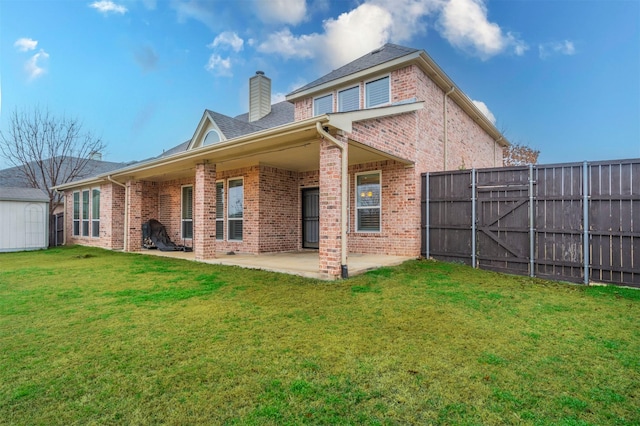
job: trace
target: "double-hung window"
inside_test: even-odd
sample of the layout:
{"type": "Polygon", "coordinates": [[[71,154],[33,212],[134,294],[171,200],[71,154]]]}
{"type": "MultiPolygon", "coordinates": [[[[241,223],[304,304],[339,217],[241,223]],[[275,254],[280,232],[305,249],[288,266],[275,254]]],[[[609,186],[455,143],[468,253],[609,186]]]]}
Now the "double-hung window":
{"type": "Polygon", "coordinates": [[[227,195],[227,217],[228,235],[227,237],[229,241],[242,241],[243,237],[243,179],[241,178],[228,180],[227,195]]]}
{"type": "Polygon", "coordinates": [[[369,172],[356,174],[356,192],[355,196],[356,200],[356,228],[358,232],[380,232],[381,228],[381,171],[369,172]]]}
{"type": "Polygon", "coordinates": [[[90,225],[89,220],[90,190],[83,190],[82,193],[82,236],[89,236],[89,229],[90,225]]]}
{"type": "Polygon", "coordinates": [[[390,80],[389,76],[387,76],[376,80],[370,81],[365,84],[365,100],[366,108],[370,108],[376,106],[386,104],[390,102],[390,80]]]}
{"type": "Polygon", "coordinates": [[[73,236],[80,236],[80,192],[73,192],[73,236]]]}
{"type": "Polygon", "coordinates": [[[182,237],[184,239],[193,239],[193,186],[182,186],[182,204],[181,221],[182,237]]]}
{"type": "Polygon", "coordinates": [[[360,88],[359,86],[355,86],[338,92],[338,112],[345,112],[358,110],[360,106],[360,98],[359,94],[360,88]]]}
{"type": "Polygon", "coordinates": [[[324,114],[333,112],[333,94],[329,94],[324,96],[315,98],[313,101],[313,115],[316,116],[324,114]]]}
{"type": "Polygon", "coordinates": [[[91,212],[92,210],[91,219],[91,225],[92,237],[99,237],[100,235],[99,230],[100,232],[100,190],[96,188],[92,189],[91,212]]]}
{"type": "Polygon", "coordinates": [[[224,240],[224,183],[225,182],[221,181],[216,183],[216,240],[224,240]]]}

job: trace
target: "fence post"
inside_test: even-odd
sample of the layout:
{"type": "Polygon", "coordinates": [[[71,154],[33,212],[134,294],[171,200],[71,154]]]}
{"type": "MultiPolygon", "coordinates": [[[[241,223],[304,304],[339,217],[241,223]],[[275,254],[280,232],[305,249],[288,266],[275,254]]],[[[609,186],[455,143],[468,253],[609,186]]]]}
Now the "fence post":
{"type": "Polygon", "coordinates": [[[534,175],[533,176],[534,167],[532,163],[529,166],[529,235],[530,265],[530,277],[535,277],[535,246],[534,213],[534,195],[533,191],[534,175]]]}
{"type": "Polygon", "coordinates": [[[426,199],[425,210],[425,232],[424,236],[425,240],[425,258],[428,259],[430,258],[430,235],[429,231],[430,225],[430,217],[429,213],[430,213],[429,207],[430,201],[429,194],[430,196],[429,189],[430,174],[431,173],[427,172],[425,182],[425,190],[426,194],[425,199],[426,199]]]}
{"type": "Polygon", "coordinates": [[[589,286],[589,256],[590,252],[589,247],[589,208],[588,204],[589,196],[588,173],[588,164],[586,160],[583,163],[583,232],[583,252],[584,284],[589,286]]]}
{"type": "Polygon", "coordinates": [[[472,267],[477,269],[476,252],[476,169],[472,168],[471,172],[472,186],[472,195],[471,193],[472,201],[472,209],[471,218],[472,246],[471,248],[472,252],[472,267]]]}

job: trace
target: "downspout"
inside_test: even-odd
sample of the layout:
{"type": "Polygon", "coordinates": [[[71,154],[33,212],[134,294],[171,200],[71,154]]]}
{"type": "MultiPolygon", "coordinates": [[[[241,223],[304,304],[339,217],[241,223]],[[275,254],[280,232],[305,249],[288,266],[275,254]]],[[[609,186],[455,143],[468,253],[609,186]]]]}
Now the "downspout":
{"type": "Polygon", "coordinates": [[[451,87],[451,88],[448,92],[444,93],[443,102],[444,129],[444,151],[443,160],[444,158],[443,170],[447,170],[448,155],[447,154],[448,146],[447,113],[447,97],[455,91],[455,87],[451,87]]]}
{"type": "Polygon", "coordinates": [[[348,212],[347,208],[348,198],[348,159],[345,150],[345,143],[337,140],[337,139],[323,129],[320,122],[316,122],[316,126],[318,133],[338,147],[341,151],[341,193],[342,195],[341,206],[341,274],[342,278],[348,278],[347,255],[347,228],[348,212]]]}
{"type": "Polygon", "coordinates": [[[125,190],[125,197],[124,218],[123,247],[123,251],[127,252],[128,234],[128,207],[129,203],[128,190],[126,185],[116,181],[112,179],[113,178],[109,175],[106,177],[109,181],[124,188],[125,190]]]}

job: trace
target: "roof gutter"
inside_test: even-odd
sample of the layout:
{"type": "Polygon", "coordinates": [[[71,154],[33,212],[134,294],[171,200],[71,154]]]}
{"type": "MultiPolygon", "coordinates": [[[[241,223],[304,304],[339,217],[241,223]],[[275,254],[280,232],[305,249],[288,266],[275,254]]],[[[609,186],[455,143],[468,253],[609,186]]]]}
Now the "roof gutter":
{"type": "Polygon", "coordinates": [[[347,143],[338,140],[329,133],[324,130],[319,122],[316,122],[316,129],[323,139],[325,138],[338,147],[341,151],[341,278],[348,278],[347,253],[347,226],[348,212],[347,208],[348,198],[348,161],[346,149],[347,143]]]}

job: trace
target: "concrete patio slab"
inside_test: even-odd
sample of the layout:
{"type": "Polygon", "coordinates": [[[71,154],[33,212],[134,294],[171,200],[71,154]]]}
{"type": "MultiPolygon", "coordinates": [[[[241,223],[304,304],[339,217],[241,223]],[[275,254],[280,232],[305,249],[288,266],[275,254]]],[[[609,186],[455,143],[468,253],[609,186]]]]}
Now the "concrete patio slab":
{"type": "MultiPolygon", "coordinates": [[[[318,267],[319,260],[317,251],[299,251],[295,252],[273,253],[255,255],[251,254],[219,254],[216,258],[203,261],[205,263],[244,267],[244,268],[265,270],[269,271],[327,280],[329,278],[319,273],[318,267]]],[[[386,266],[394,266],[416,257],[350,253],[347,260],[349,276],[355,276],[371,270],[386,266]]],[[[144,250],[137,253],[148,255],[183,259],[195,261],[195,256],[193,252],[164,252],[157,250],[144,250]]]]}

